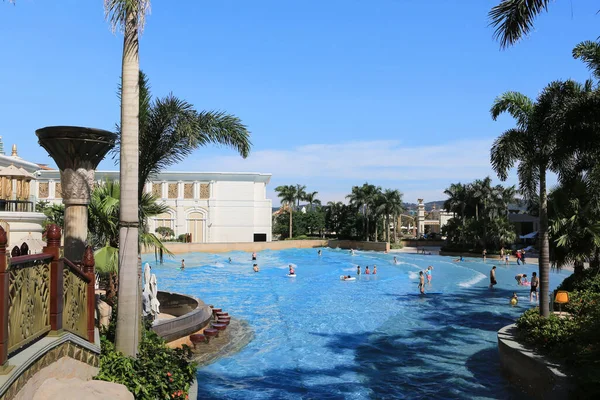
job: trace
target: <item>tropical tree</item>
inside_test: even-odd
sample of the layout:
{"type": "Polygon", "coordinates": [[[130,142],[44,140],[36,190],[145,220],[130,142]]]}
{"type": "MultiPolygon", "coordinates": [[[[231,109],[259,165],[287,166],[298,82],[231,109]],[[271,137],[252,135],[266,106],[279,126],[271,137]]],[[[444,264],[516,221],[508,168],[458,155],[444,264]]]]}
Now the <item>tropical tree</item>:
{"type": "Polygon", "coordinates": [[[397,190],[385,189],[379,198],[379,203],[377,209],[378,213],[384,216],[386,229],[385,228],[386,240],[389,244],[390,240],[390,217],[394,217],[398,215],[404,211],[404,208],[402,204],[402,193],[397,190]]]}
{"type": "Polygon", "coordinates": [[[141,298],[141,287],[137,272],[141,267],[138,262],[138,235],[139,223],[137,214],[138,206],[139,132],[139,35],[144,26],[145,18],[150,9],[150,0],[104,0],[105,14],[113,29],[120,28],[124,34],[122,59],[121,102],[121,119],[120,126],[121,134],[120,159],[120,181],[123,188],[120,193],[120,235],[119,280],[118,313],[115,341],[116,349],[128,356],[136,356],[139,341],[141,298]]]}
{"type": "Polygon", "coordinates": [[[313,204],[319,205],[320,206],[321,205],[321,201],[318,199],[316,197],[318,193],[317,191],[312,191],[314,192],[306,192],[304,196],[304,199],[309,202],[310,210],[313,210],[313,204]]]}
{"type": "MultiPolygon", "coordinates": [[[[567,100],[576,96],[584,90],[580,85],[573,81],[553,82],[544,89],[535,102],[523,94],[516,92],[507,92],[498,97],[492,105],[491,114],[494,121],[501,114],[508,113],[516,120],[517,126],[504,132],[494,143],[491,150],[491,164],[501,180],[506,180],[510,169],[518,162],[518,173],[520,188],[525,197],[530,197],[539,187],[539,198],[540,228],[538,236],[540,241],[539,271],[540,275],[540,313],[544,316],[549,316],[549,248],[547,202],[546,176],[547,170],[559,173],[561,168],[557,163],[557,158],[553,157],[557,150],[557,132],[565,124],[559,118],[567,100]]],[[[560,163],[565,164],[564,160],[560,163]]]]}
{"type": "Polygon", "coordinates": [[[296,186],[296,197],[297,205],[296,210],[299,210],[301,200],[306,200],[306,194],[307,196],[306,187],[307,186],[298,184],[296,186]]]}
{"type": "Polygon", "coordinates": [[[287,206],[289,214],[289,237],[291,240],[293,231],[292,225],[293,217],[293,210],[295,202],[297,198],[297,187],[293,185],[282,185],[275,188],[275,190],[278,194],[282,206],[287,206]]]}
{"type": "MultiPolygon", "coordinates": [[[[148,77],[140,70],[139,79],[139,158],[138,199],[141,199],[145,184],[150,178],[172,165],[179,163],[198,148],[210,144],[219,144],[231,147],[238,152],[244,159],[248,156],[251,147],[250,134],[245,126],[238,117],[223,112],[209,111],[197,112],[191,104],[178,98],[171,94],[165,97],[153,99],[151,93],[148,77]]],[[[120,153],[121,128],[117,125],[117,133],[118,137],[115,148],[111,151],[115,157],[120,153]]]]}
{"type": "Polygon", "coordinates": [[[365,217],[365,222],[366,226],[364,232],[366,241],[369,241],[369,233],[370,235],[369,224],[370,216],[378,196],[381,191],[381,187],[366,183],[361,186],[353,186],[352,191],[346,198],[349,199],[351,205],[362,211],[365,217]]]}
{"type": "MultiPolygon", "coordinates": [[[[118,262],[120,235],[119,225],[120,207],[120,196],[121,186],[119,182],[107,181],[95,187],[92,192],[88,209],[89,216],[88,221],[89,240],[93,247],[98,249],[95,253],[96,267],[98,272],[108,275],[109,285],[106,297],[113,301],[118,288],[118,275],[119,267],[118,262]]],[[[149,193],[145,193],[141,199],[138,216],[140,227],[139,243],[150,248],[161,249],[165,254],[172,254],[153,233],[149,232],[148,222],[149,218],[167,212],[168,208],[166,204],[157,201],[156,197],[149,193]]]]}

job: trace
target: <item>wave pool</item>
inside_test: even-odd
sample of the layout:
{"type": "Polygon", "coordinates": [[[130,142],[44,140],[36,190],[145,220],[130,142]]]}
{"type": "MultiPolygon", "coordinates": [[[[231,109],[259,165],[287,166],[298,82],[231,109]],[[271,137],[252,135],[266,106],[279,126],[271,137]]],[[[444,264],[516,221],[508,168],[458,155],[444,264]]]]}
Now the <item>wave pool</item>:
{"type": "MultiPolygon", "coordinates": [[[[507,267],[497,260],[466,259],[457,263],[448,257],[394,253],[357,252],[353,257],[347,250],[323,249],[320,258],[316,248],[258,252],[259,274],[252,271],[251,253],[187,253],[158,266],[150,255],[144,257],[144,262],[151,262],[160,289],[193,295],[230,313],[234,318],[246,320],[255,332],[254,341],[237,353],[198,369],[199,399],[463,399],[505,399],[522,397],[501,375],[496,344],[496,333],[499,328],[512,322],[526,309],[535,305],[529,301],[529,287],[517,286],[514,277],[518,272],[530,274],[537,269],[537,265],[518,266],[514,263],[507,267]],[[433,265],[432,284],[426,286],[426,296],[418,295],[418,272],[433,265]],[[340,275],[356,275],[356,265],[372,267],[377,264],[377,275],[361,275],[354,281],[340,281],[340,275]],[[492,290],[488,289],[491,265],[497,265],[497,286],[492,290]],[[508,302],[514,291],[521,299],[516,307],[511,307],[508,302]],[[289,263],[295,266],[297,278],[286,276],[289,263]],[[181,259],[185,259],[186,269],[180,272],[181,259]]],[[[570,272],[551,272],[551,288],[556,287],[570,272]]]]}

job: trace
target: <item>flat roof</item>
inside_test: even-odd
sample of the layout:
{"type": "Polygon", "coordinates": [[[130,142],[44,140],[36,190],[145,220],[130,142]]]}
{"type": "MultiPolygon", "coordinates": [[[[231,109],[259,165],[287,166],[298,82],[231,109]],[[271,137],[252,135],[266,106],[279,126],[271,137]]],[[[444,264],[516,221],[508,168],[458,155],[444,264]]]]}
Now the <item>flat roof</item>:
{"type": "MultiPolygon", "coordinates": [[[[271,173],[245,172],[209,172],[187,171],[165,171],[150,177],[149,181],[239,181],[269,183],[272,175],[271,173]]],[[[38,179],[60,179],[60,170],[38,170],[35,174],[38,179]]],[[[117,180],[119,176],[119,171],[96,171],[95,176],[96,179],[112,179],[117,180]]]]}

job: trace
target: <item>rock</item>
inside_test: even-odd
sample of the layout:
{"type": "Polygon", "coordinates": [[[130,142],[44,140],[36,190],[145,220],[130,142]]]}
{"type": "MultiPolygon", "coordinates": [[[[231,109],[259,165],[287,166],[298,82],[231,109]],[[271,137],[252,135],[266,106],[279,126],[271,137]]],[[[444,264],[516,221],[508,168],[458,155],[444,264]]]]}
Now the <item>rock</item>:
{"type": "Polygon", "coordinates": [[[110,319],[112,312],[112,307],[108,304],[97,297],[97,307],[99,323],[101,327],[108,327],[110,320],[110,319]]]}
{"type": "Polygon", "coordinates": [[[53,400],[57,399],[66,400],[133,400],[134,396],[127,389],[124,385],[120,384],[102,381],[83,381],[77,378],[63,379],[52,378],[45,381],[36,392],[32,400],[53,400]]]}

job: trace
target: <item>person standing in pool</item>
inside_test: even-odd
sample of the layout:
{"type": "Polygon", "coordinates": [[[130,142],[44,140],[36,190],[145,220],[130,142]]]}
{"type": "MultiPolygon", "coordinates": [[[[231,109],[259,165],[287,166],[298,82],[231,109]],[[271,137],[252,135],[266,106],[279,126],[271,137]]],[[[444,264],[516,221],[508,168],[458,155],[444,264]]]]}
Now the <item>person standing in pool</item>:
{"type": "Polygon", "coordinates": [[[431,275],[433,268],[432,266],[428,266],[428,267],[425,271],[425,273],[427,277],[428,284],[431,284],[432,275],[431,275]]]}
{"type": "Polygon", "coordinates": [[[295,275],[295,271],[292,265],[290,263],[289,268],[289,275],[295,275]]]}
{"type": "Polygon", "coordinates": [[[420,271],[419,276],[419,287],[418,285],[421,294],[425,294],[424,289],[425,282],[424,284],[425,279],[424,276],[423,271],[420,271]]]}
{"type": "Polygon", "coordinates": [[[253,271],[255,272],[259,272],[259,269],[258,264],[255,263],[253,266],[253,271]]]}
{"type": "Polygon", "coordinates": [[[521,253],[521,261],[524,266],[526,263],[525,254],[526,254],[525,250],[522,250],[521,253]]]}
{"type": "Polygon", "coordinates": [[[536,272],[533,272],[532,275],[530,285],[530,301],[534,301],[533,300],[534,295],[537,301],[538,299],[538,295],[537,288],[539,284],[539,279],[536,272]]]}
{"type": "Polygon", "coordinates": [[[252,261],[256,261],[257,257],[256,253],[254,251],[252,254],[252,261]]]}
{"type": "Polygon", "coordinates": [[[230,256],[228,259],[229,264],[230,263],[232,263],[232,260],[230,256]]]}
{"type": "Polygon", "coordinates": [[[185,260],[183,259],[182,258],[181,265],[180,269],[183,270],[185,269],[185,260]]]}
{"type": "Polygon", "coordinates": [[[485,248],[482,253],[484,262],[486,261],[487,254],[487,250],[485,248]]]}
{"type": "Polygon", "coordinates": [[[490,272],[490,286],[488,287],[492,288],[497,284],[495,270],[496,270],[496,266],[493,266],[490,272]]]}
{"type": "Polygon", "coordinates": [[[318,252],[318,256],[321,256],[322,254],[322,252],[319,248],[318,252]]]}
{"type": "Polygon", "coordinates": [[[377,273],[377,269],[376,265],[373,266],[373,270],[372,274],[375,275],[377,273]]]}
{"type": "Polygon", "coordinates": [[[370,274],[369,268],[367,265],[365,269],[365,274],[370,274]]]}
{"type": "Polygon", "coordinates": [[[359,267],[357,264],[357,275],[360,275],[361,273],[360,265],[359,267]]]}

